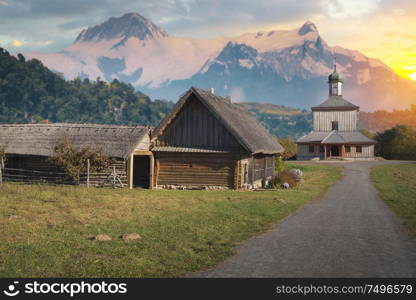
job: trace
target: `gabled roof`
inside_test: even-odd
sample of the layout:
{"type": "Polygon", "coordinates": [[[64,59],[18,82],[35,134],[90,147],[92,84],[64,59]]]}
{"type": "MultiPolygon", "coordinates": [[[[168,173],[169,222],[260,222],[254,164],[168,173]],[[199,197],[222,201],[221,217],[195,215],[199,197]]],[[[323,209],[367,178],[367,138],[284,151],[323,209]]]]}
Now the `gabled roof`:
{"type": "Polygon", "coordinates": [[[358,131],[338,131],[334,130],[329,132],[317,132],[313,131],[306,135],[300,138],[295,142],[299,143],[310,143],[333,144],[375,144],[375,141],[367,137],[358,131]]]}
{"type": "Polygon", "coordinates": [[[330,110],[334,109],[345,110],[357,110],[360,108],[346,100],[341,96],[329,96],[327,100],[326,100],[320,104],[311,108],[313,110],[311,111],[322,110],[330,110]]]}
{"type": "Polygon", "coordinates": [[[157,126],[152,135],[152,141],[162,134],[165,129],[180,111],[191,95],[194,94],[237,140],[246,150],[252,154],[260,153],[269,154],[279,153],[284,151],[283,147],[277,142],[276,138],[270,135],[268,131],[257,121],[253,115],[244,108],[234,104],[228,99],[217,96],[210,91],[192,87],[179,100],[170,114],[157,126]]]}
{"type": "Polygon", "coordinates": [[[68,138],[72,145],[78,149],[89,147],[93,148],[98,147],[108,156],[113,157],[125,158],[133,151],[143,138],[149,135],[150,128],[142,126],[126,126],[82,124],[56,123],[54,124],[0,124],[0,147],[4,147],[7,154],[35,155],[46,156],[52,156],[54,148],[61,138],[65,137],[68,138]]]}

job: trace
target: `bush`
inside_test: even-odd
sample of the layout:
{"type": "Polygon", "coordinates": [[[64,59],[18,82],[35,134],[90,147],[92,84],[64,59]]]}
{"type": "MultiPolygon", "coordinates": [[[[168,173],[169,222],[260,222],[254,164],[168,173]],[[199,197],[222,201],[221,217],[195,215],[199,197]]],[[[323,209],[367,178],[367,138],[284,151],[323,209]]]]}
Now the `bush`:
{"type": "Polygon", "coordinates": [[[397,159],[412,160],[416,160],[416,129],[415,129],[408,125],[399,125],[392,128],[376,135],[376,139],[378,143],[376,146],[376,154],[381,156],[387,159],[397,159]]]}
{"type": "Polygon", "coordinates": [[[278,174],[279,173],[285,170],[286,166],[285,167],[285,163],[282,157],[280,156],[279,155],[276,159],[275,166],[275,170],[278,174]]]}
{"type": "Polygon", "coordinates": [[[278,138],[278,142],[283,146],[284,150],[284,151],[282,154],[283,159],[286,160],[291,159],[295,157],[297,151],[297,147],[294,141],[291,137],[286,137],[284,138],[278,138]]]}
{"type": "Polygon", "coordinates": [[[79,183],[80,175],[87,172],[87,161],[90,160],[90,172],[94,172],[101,171],[108,168],[113,162],[113,160],[104,155],[100,148],[92,149],[88,147],[79,150],[75,149],[67,138],[62,138],[54,148],[55,155],[49,158],[48,161],[54,165],[64,170],[67,176],[73,181],[79,183]]]}
{"type": "Polygon", "coordinates": [[[283,171],[278,173],[275,177],[272,182],[272,187],[275,188],[281,188],[284,183],[288,183],[291,188],[295,187],[298,185],[298,181],[296,180],[296,176],[292,173],[287,170],[285,170],[283,171]]]}

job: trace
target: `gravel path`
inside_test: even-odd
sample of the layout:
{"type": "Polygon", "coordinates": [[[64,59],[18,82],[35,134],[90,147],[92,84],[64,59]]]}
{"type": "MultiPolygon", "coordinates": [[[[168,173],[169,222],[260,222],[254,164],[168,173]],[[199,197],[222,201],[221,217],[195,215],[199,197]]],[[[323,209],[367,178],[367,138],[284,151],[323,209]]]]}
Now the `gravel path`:
{"type": "Polygon", "coordinates": [[[379,197],[369,178],[369,169],[372,165],[393,162],[343,162],[344,178],[330,188],[322,200],[314,201],[304,206],[295,213],[283,220],[266,233],[245,242],[238,248],[238,254],[228,259],[215,268],[205,271],[191,274],[192,277],[416,277],[416,240],[410,237],[407,231],[396,216],[379,197]]]}

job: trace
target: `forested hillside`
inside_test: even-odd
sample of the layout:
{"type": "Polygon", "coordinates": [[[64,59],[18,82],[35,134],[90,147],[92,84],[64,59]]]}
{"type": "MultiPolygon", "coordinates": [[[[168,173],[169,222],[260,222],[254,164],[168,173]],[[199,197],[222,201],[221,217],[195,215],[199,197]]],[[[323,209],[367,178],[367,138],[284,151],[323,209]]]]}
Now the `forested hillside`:
{"type": "Polygon", "coordinates": [[[159,100],[151,101],[149,97],[135,90],[131,85],[114,80],[110,83],[104,82],[98,78],[94,81],[77,78],[73,80],[67,81],[61,76],[51,71],[37,59],[27,60],[20,54],[16,57],[12,56],[4,49],[0,48],[0,123],[63,122],[126,124],[132,125],[138,124],[155,126],[172,108],[173,102],[159,100]]]}
{"type": "Polygon", "coordinates": [[[408,125],[412,126],[416,129],[416,105],[412,105],[409,109],[388,111],[382,110],[371,112],[360,112],[360,126],[372,132],[380,132],[394,127],[398,125],[408,125]]]}

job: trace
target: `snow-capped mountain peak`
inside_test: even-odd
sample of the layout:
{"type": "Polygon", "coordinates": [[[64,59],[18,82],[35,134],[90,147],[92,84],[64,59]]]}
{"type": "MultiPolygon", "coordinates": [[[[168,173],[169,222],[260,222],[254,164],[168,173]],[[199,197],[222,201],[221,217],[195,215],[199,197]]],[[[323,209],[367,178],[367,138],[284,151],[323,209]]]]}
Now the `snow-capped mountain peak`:
{"type": "Polygon", "coordinates": [[[298,34],[302,36],[310,32],[318,32],[317,28],[315,24],[309,21],[306,21],[303,26],[298,30],[298,34]]]}
{"type": "Polygon", "coordinates": [[[148,40],[154,38],[160,38],[168,36],[167,32],[155,25],[153,22],[137,13],[128,13],[120,17],[113,17],[101,24],[83,30],[78,36],[75,42],[77,43],[84,42],[97,42],[103,40],[110,40],[120,38],[123,40],[127,40],[131,37],[135,37],[141,40],[148,40]]]}

